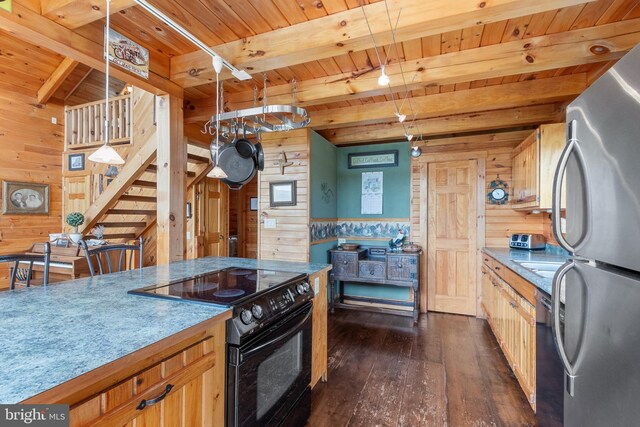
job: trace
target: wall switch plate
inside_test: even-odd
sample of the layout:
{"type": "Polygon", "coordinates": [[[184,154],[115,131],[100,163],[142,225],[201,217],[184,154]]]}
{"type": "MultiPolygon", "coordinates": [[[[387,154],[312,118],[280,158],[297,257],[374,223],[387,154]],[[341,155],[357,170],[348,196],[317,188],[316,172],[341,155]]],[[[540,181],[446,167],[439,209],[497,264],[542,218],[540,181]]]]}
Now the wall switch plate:
{"type": "Polygon", "coordinates": [[[346,243],[346,239],[342,238],[339,238],[338,240],[338,244],[341,245],[346,243]]]}
{"type": "Polygon", "coordinates": [[[320,281],[319,277],[316,277],[314,280],[314,289],[315,295],[319,295],[318,294],[320,290],[320,281]]]}
{"type": "Polygon", "coordinates": [[[186,240],[190,240],[191,239],[191,235],[190,231],[187,231],[186,234],[186,240]]]}
{"type": "Polygon", "coordinates": [[[275,229],[277,224],[276,219],[272,218],[272,219],[267,218],[264,222],[264,228],[267,229],[275,229]]]}
{"type": "Polygon", "coordinates": [[[52,117],[51,119],[51,123],[55,125],[56,123],[57,125],[57,119],[56,117],[52,117]]]}

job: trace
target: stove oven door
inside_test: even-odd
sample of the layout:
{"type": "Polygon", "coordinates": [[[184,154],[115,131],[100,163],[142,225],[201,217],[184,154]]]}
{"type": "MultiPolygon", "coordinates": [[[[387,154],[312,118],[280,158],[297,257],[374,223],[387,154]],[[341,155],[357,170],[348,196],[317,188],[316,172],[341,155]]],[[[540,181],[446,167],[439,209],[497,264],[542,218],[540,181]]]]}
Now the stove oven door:
{"type": "Polygon", "coordinates": [[[312,305],[309,303],[266,332],[261,336],[242,346],[228,345],[227,406],[227,426],[268,426],[304,424],[310,412],[310,396],[312,337],[312,305]]]}

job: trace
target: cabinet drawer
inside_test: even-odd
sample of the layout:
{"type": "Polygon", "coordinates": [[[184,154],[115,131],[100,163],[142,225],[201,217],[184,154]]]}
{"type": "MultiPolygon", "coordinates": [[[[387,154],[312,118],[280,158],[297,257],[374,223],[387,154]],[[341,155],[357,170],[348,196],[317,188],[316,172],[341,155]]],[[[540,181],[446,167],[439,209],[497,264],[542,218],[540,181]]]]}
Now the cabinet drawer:
{"type": "Polygon", "coordinates": [[[405,281],[417,280],[418,267],[417,262],[418,258],[413,256],[393,255],[389,255],[387,259],[387,276],[389,280],[407,280],[405,281]]]}
{"type": "Polygon", "coordinates": [[[357,277],[358,273],[358,253],[333,253],[332,256],[333,274],[337,277],[357,277]]]}
{"type": "Polygon", "coordinates": [[[359,278],[364,279],[377,279],[384,280],[386,277],[386,265],[384,262],[376,261],[359,261],[359,278]]]}

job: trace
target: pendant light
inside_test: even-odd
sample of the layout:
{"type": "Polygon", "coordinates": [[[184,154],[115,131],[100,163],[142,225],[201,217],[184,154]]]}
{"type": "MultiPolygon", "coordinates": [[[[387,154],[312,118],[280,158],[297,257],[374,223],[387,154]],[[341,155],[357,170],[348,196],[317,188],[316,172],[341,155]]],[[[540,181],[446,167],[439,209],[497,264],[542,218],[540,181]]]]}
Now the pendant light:
{"type": "Polygon", "coordinates": [[[219,179],[227,178],[227,175],[218,164],[219,158],[219,137],[220,129],[219,116],[220,102],[219,75],[223,66],[223,62],[221,57],[217,55],[213,57],[213,67],[216,73],[216,125],[215,148],[211,150],[212,152],[212,160],[214,167],[207,175],[207,177],[219,179]]]}
{"type": "Polygon", "coordinates": [[[88,156],[88,160],[97,163],[101,163],[115,165],[121,165],[125,163],[121,156],[109,144],[109,133],[110,129],[109,110],[109,40],[110,18],[110,0],[106,0],[106,23],[104,37],[105,74],[105,114],[104,137],[104,143],[100,148],[90,155],[88,156]]]}
{"type": "Polygon", "coordinates": [[[378,85],[381,86],[385,86],[389,85],[390,81],[390,79],[386,73],[385,74],[385,69],[384,65],[382,66],[381,67],[381,74],[378,79],[378,85]]]}

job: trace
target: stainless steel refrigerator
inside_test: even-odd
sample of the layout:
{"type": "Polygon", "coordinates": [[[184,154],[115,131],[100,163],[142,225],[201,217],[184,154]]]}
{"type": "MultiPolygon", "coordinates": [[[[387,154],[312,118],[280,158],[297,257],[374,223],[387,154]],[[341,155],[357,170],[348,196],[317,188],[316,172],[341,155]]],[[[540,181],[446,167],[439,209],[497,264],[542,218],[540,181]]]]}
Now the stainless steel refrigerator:
{"type": "Polygon", "coordinates": [[[640,46],[636,46],[567,108],[567,144],[559,162],[554,184],[554,233],[559,243],[574,256],[556,274],[553,287],[554,331],[557,346],[565,369],[564,426],[635,426],[640,424],[640,46]],[[560,190],[563,177],[566,181],[566,236],[560,228],[560,190]],[[562,282],[564,287],[564,299],[560,298],[562,282]]]}

